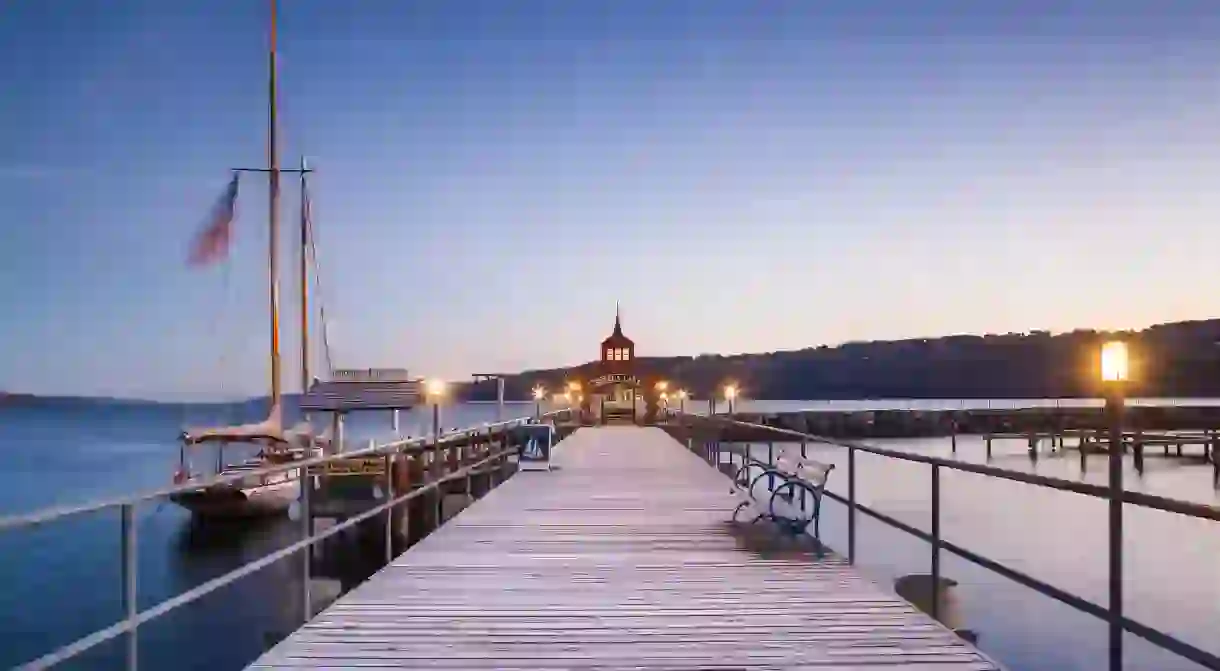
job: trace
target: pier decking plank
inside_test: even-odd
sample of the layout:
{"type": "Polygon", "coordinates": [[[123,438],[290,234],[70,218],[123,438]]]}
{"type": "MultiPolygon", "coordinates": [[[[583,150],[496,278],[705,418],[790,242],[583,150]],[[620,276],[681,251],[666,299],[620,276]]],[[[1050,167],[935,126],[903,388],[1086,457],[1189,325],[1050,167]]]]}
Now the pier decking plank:
{"type": "Polygon", "coordinates": [[[559,470],[519,473],[327,609],[255,662],[250,669],[295,669],[388,667],[442,669],[825,669],[994,670],[1000,667],[931,619],[832,555],[820,560],[804,548],[758,542],[740,526],[727,522],[733,506],[729,481],[657,428],[604,427],[580,430],[559,445],[553,458],[559,470]]]}

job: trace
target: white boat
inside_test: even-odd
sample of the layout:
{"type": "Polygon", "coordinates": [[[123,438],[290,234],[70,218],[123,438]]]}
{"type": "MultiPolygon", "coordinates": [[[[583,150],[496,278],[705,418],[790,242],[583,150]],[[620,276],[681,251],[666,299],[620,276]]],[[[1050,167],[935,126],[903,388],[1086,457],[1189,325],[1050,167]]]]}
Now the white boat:
{"type": "Polygon", "coordinates": [[[316,434],[307,420],[287,430],[282,421],[279,338],[278,237],[279,184],[281,173],[290,172],[300,175],[301,197],[300,235],[301,366],[302,384],[309,380],[308,319],[309,311],[308,286],[312,241],[305,161],[298,170],[280,170],[276,137],[276,95],[275,8],[272,4],[269,61],[269,115],[268,168],[235,170],[230,184],[192,250],[192,260],[203,264],[226,255],[237,194],[238,176],[244,172],[267,174],[269,183],[268,305],[271,329],[270,348],[270,410],[267,418],[258,423],[186,430],[181,435],[182,447],[179,466],[173,481],[180,485],[198,481],[201,486],[171,495],[170,500],[199,517],[235,518],[285,514],[300,495],[300,468],[267,475],[252,475],[231,483],[205,485],[218,476],[236,475],[319,455],[329,448],[330,439],[324,434],[316,434]],[[217,469],[209,474],[192,474],[188,451],[203,444],[215,444],[217,451],[217,469]],[[251,446],[258,448],[256,456],[231,464],[224,464],[224,449],[232,444],[245,445],[247,455],[251,446]]]}
{"type": "MultiPolygon", "coordinates": [[[[171,495],[170,499],[199,518],[216,519],[233,519],[285,515],[300,495],[299,469],[292,469],[285,472],[259,477],[255,477],[235,483],[213,485],[171,495]]],[[[267,467],[270,462],[264,458],[254,458],[242,463],[230,465],[221,471],[221,475],[232,475],[267,467]]]]}
{"type": "MultiPolygon", "coordinates": [[[[249,473],[279,464],[289,463],[321,455],[330,443],[329,435],[314,435],[307,423],[288,430],[282,429],[279,419],[281,413],[276,405],[267,420],[254,424],[184,431],[181,438],[184,447],[179,469],[175,476],[175,484],[181,484],[249,473]],[[223,464],[223,451],[228,444],[260,445],[257,456],[219,467],[216,472],[205,475],[191,475],[186,450],[206,443],[216,443],[218,452],[218,461],[223,464]]],[[[300,469],[290,469],[281,472],[264,475],[251,475],[233,482],[207,485],[170,495],[171,501],[201,518],[228,519],[283,515],[300,496],[300,469]]]]}

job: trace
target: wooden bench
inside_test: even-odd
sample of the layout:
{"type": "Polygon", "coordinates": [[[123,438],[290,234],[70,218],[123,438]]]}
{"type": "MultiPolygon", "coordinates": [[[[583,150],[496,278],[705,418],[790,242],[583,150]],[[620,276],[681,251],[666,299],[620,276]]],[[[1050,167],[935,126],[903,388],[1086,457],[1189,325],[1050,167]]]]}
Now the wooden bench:
{"type": "Polygon", "coordinates": [[[799,448],[785,447],[777,454],[773,464],[745,455],[745,463],[733,477],[734,489],[732,493],[738,500],[732,519],[737,523],[744,510],[753,515],[750,524],[765,519],[773,522],[784,531],[794,536],[803,534],[812,522],[814,539],[820,541],[820,510],[823,493],[830,473],[835,466],[801,456],[799,448]],[[778,480],[780,484],[772,489],[759,492],[758,483],[765,478],[773,481],[778,480]],[[807,517],[798,514],[803,512],[807,498],[811,507],[807,517]],[[761,472],[751,478],[750,470],[753,466],[761,472]],[[782,510],[776,510],[777,500],[785,503],[782,510]],[[794,508],[799,497],[800,509],[794,508]]]}

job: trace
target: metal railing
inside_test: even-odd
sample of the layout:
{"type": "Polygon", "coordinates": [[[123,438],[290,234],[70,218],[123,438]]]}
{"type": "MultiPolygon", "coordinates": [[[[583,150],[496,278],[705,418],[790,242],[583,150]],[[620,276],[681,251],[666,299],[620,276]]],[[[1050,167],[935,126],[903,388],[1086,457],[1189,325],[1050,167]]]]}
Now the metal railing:
{"type": "MultiPolygon", "coordinates": [[[[720,417],[675,413],[686,426],[694,428],[701,424],[714,427],[737,426],[756,432],[767,432],[780,438],[777,442],[800,442],[803,457],[810,442],[847,449],[847,496],[825,489],[824,496],[847,506],[847,560],[852,563],[856,561],[857,511],[929,543],[931,547],[931,582],[938,590],[941,580],[941,551],[946,551],[1108,623],[1111,630],[1108,662],[1111,669],[1122,669],[1122,641],[1115,645],[1116,633],[1129,632],[1157,646],[1209,669],[1220,670],[1220,656],[1192,645],[1168,633],[1123,615],[1121,573],[1123,537],[1121,519],[1115,525],[1114,508],[1126,504],[1220,522],[1220,508],[1126,490],[1121,487],[1104,486],[883,448],[852,441],[825,438],[787,429],[739,421],[720,417]],[[1108,550],[1111,570],[1109,589],[1110,603],[1103,606],[1049,584],[1018,570],[946,540],[941,535],[941,494],[940,471],[945,468],[1089,496],[1111,502],[1108,550]],[[926,464],[931,467],[931,529],[925,531],[859,503],[856,496],[856,452],[861,452],[904,461],[926,464]]],[[[933,617],[939,617],[939,598],[935,591],[930,605],[933,617]]],[[[714,439],[714,449],[719,450],[719,441],[714,439]]]]}
{"type": "MultiPolygon", "coordinates": [[[[260,570],[303,551],[328,538],[378,515],[385,515],[386,561],[392,560],[393,509],[416,498],[438,492],[443,484],[472,476],[478,469],[495,464],[501,468],[518,448],[508,445],[509,429],[570,413],[570,409],[559,409],[539,415],[486,424],[446,433],[437,438],[425,437],[393,441],[333,455],[294,461],[244,472],[86,504],[55,507],[29,513],[0,517],[0,533],[52,523],[67,518],[118,508],[121,516],[121,574],[123,619],[17,667],[24,671],[50,668],[126,633],[125,669],[133,671],[140,665],[138,627],[260,570]],[[217,485],[229,484],[299,469],[302,539],[141,611],[137,603],[138,588],[136,507],[140,504],[217,485]],[[325,476],[313,474],[312,469],[352,458],[380,456],[385,459],[387,492],[385,501],[315,534],[308,510],[312,479],[325,476]],[[393,464],[397,455],[418,455],[433,454],[432,468],[425,471],[432,478],[404,493],[394,492],[393,464]],[[459,442],[485,440],[488,454],[474,463],[460,464],[448,473],[441,472],[448,465],[441,455],[459,442]],[[498,440],[500,449],[493,451],[491,446],[498,440]]],[[[302,576],[303,622],[313,617],[310,589],[311,570],[310,553],[305,551],[302,576]]]]}

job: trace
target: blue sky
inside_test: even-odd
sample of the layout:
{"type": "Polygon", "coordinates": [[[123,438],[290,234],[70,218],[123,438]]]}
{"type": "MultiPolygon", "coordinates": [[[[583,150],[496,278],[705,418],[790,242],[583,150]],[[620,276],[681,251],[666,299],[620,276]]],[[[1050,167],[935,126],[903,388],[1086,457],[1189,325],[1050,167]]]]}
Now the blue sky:
{"type": "MultiPolygon", "coordinates": [[[[1220,15],[1206,2],[952,2],[500,1],[281,0],[281,154],[287,164],[306,154],[317,171],[313,184],[323,287],[336,366],[399,366],[456,379],[472,372],[574,364],[593,358],[621,300],[625,327],[643,355],[790,349],[842,341],[1012,330],[1139,327],[1156,322],[1213,316],[1220,173],[1220,15]]],[[[267,3],[255,0],[19,0],[0,9],[4,102],[0,107],[0,389],[154,397],[234,395],[266,389],[266,182],[244,180],[231,263],[202,271],[185,267],[185,247],[234,167],[264,165],[267,3]]],[[[294,188],[284,181],[285,384],[295,388],[294,188]]]]}

